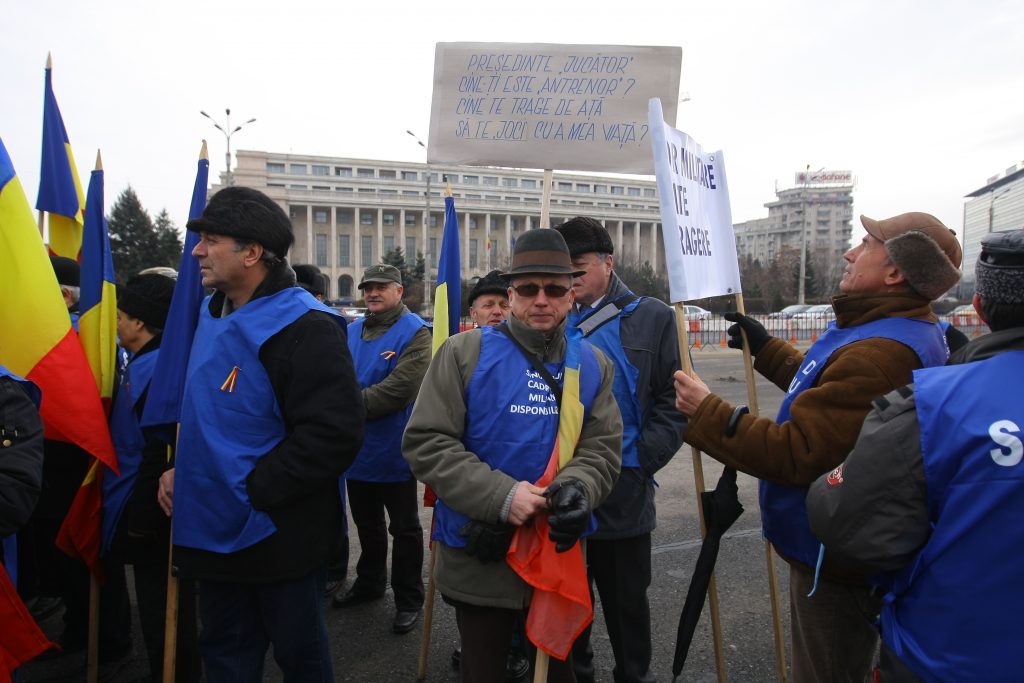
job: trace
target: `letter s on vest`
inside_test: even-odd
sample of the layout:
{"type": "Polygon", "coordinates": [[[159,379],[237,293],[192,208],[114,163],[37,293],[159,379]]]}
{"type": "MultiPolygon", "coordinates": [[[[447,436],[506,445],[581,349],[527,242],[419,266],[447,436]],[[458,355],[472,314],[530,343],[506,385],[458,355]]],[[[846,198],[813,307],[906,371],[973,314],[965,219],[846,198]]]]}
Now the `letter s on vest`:
{"type": "Polygon", "coordinates": [[[991,424],[989,428],[989,435],[995,443],[1009,450],[1008,454],[1001,448],[996,448],[989,451],[993,460],[997,465],[1009,467],[1018,465],[1024,456],[1024,441],[1009,432],[1021,433],[1020,426],[1009,420],[1001,420],[991,424]]]}

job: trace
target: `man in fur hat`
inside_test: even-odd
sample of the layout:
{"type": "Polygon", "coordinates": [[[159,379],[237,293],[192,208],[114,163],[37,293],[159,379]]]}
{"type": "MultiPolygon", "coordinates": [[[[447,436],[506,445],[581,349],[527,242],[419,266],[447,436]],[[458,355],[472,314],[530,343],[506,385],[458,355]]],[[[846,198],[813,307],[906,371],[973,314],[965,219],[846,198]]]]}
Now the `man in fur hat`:
{"type": "Polygon", "coordinates": [[[1024,399],[1014,385],[1024,374],[1024,229],[985,235],[976,267],[975,309],[992,330],[955,352],[945,367],[915,371],[913,383],[876,400],[845,463],[812,484],[806,501],[811,528],[831,554],[869,574],[890,576],[881,621],[882,643],[881,670],[882,681],[959,680],[997,681],[1017,679],[1024,664],[1024,653],[1017,643],[1017,618],[1024,606],[1020,552],[1024,531],[1017,522],[1024,513],[1024,471],[1020,465],[1023,453],[1024,399]],[[1012,378],[1011,391],[1000,390],[1012,378]]]}
{"type": "Polygon", "coordinates": [[[263,193],[246,187],[227,187],[212,197],[201,217],[188,221],[187,228],[201,234],[192,254],[198,260],[203,285],[216,291],[203,302],[187,368],[176,467],[161,477],[158,499],[168,515],[173,511],[174,566],[179,576],[199,580],[200,645],[207,681],[261,680],[265,653],[272,643],[274,658],[287,680],[334,681],[322,605],[328,557],[340,531],[341,507],[337,480],[353,461],[362,443],[363,406],[342,319],[295,284],[294,274],[284,258],[293,241],[290,220],[280,207],[263,193]]]}
{"type": "Polygon", "coordinates": [[[491,326],[501,324],[509,316],[508,289],[507,280],[502,277],[500,270],[493,270],[477,281],[471,289],[467,297],[470,318],[476,327],[491,326]]]}
{"type": "Polygon", "coordinates": [[[761,479],[760,503],[764,535],[789,564],[793,675],[796,683],[819,680],[861,682],[867,677],[879,637],[873,623],[882,602],[861,574],[825,554],[822,566],[818,543],[808,526],[804,501],[808,484],[846,459],[874,399],[910,381],[913,370],[943,364],[948,356],[945,340],[929,304],[958,282],[962,251],[954,233],[929,213],[913,212],[878,221],[861,216],[867,235],[843,256],[847,262],[839,287],[843,294],[832,299],[836,320],[805,354],[767,332],[758,322],[740,314],[725,314],[732,322],[730,347],[742,348],[741,330],[745,331],[756,369],[787,393],[776,419],[752,416],[716,397],[700,379],[676,372],[676,407],[691,419],[684,440],[727,465],[761,479]]]}

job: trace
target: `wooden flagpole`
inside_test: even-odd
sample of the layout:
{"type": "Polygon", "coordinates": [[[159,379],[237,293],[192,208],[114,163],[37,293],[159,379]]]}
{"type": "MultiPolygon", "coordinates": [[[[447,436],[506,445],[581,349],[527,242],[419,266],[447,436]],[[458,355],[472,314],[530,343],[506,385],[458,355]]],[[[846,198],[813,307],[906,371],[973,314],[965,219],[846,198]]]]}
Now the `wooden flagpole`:
{"type": "MultiPolygon", "coordinates": [[[[708,598],[711,616],[718,683],[725,683],[727,678],[718,599],[716,577],[712,571],[708,589],[708,598]]],[[[693,367],[690,359],[685,309],[683,303],[675,303],[677,333],[681,366],[686,374],[693,376],[693,367]]],[[[706,534],[706,524],[700,495],[705,491],[701,454],[695,447],[691,447],[698,512],[702,539],[706,534]]]]}
{"type": "Polygon", "coordinates": [[[90,579],[89,592],[87,652],[87,664],[86,679],[87,683],[96,683],[98,679],[99,601],[100,586],[96,574],[90,570],[89,575],[90,579]]]}
{"type": "MultiPolygon", "coordinates": [[[[773,632],[778,680],[783,683],[787,682],[787,673],[785,653],[785,646],[780,608],[780,602],[772,548],[771,544],[766,538],[764,542],[765,548],[772,615],[773,632]]],[[[740,327],[743,340],[743,355],[748,397],[748,407],[751,415],[758,416],[759,412],[756,389],[756,382],[752,365],[752,357],[746,333],[740,327]]],[[[736,295],[737,311],[741,314],[746,314],[742,292],[736,295]]]]}
{"type": "MultiPolygon", "coordinates": [[[[172,514],[169,538],[167,572],[167,592],[165,614],[165,625],[163,663],[163,683],[174,683],[176,674],[176,656],[177,630],[179,614],[179,584],[178,579],[173,572],[173,516],[172,514]]],[[[171,455],[171,449],[168,445],[167,456],[169,462],[171,455]]],[[[175,438],[176,443],[180,432],[180,423],[175,438]]]]}

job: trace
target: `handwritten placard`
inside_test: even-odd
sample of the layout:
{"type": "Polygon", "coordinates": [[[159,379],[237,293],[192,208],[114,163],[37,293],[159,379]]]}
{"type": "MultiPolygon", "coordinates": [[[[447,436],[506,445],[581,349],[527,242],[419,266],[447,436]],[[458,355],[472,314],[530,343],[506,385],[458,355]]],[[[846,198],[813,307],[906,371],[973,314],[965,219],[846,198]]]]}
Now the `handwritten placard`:
{"type": "Polygon", "coordinates": [[[457,164],[653,174],[646,103],[653,96],[666,102],[665,117],[675,124],[682,50],[678,47],[492,43],[437,43],[435,53],[434,82],[428,152],[428,162],[457,164]]]}
{"type": "Polygon", "coordinates": [[[649,121],[659,198],[663,237],[670,290],[670,298],[673,303],[740,292],[740,280],[723,151],[704,153],[700,145],[685,133],[672,127],[663,119],[661,103],[654,97],[649,104],[649,121]]]}

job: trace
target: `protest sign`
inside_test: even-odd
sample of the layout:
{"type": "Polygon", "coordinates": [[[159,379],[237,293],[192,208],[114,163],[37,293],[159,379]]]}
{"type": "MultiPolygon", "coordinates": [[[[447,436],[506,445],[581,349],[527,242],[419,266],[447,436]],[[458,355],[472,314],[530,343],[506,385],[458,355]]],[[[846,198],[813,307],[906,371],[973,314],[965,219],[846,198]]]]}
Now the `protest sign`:
{"type": "Polygon", "coordinates": [[[665,100],[668,121],[675,122],[682,50],[676,47],[577,45],[500,43],[437,43],[435,54],[434,82],[427,162],[440,163],[649,174],[653,173],[646,109],[648,99],[656,96],[665,100]]]}
{"type": "Polygon", "coordinates": [[[686,134],[677,130],[664,121],[660,100],[652,98],[649,105],[649,121],[662,220],[662,229],[671,298],[672,303],[741,292],[740,281],[723,152],[705,154],[700,145],[686,134]]]}

